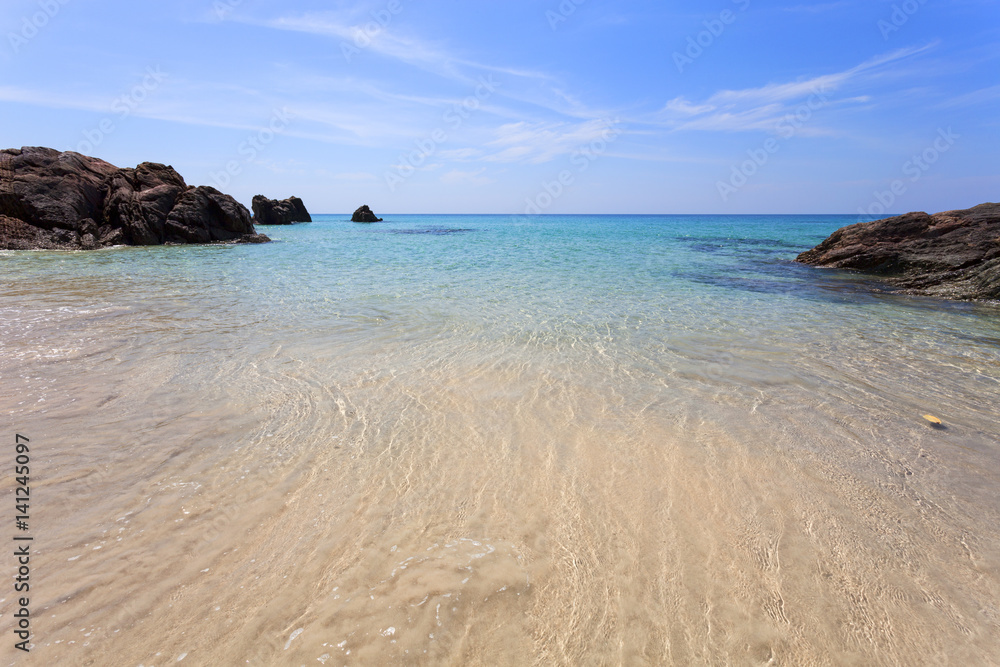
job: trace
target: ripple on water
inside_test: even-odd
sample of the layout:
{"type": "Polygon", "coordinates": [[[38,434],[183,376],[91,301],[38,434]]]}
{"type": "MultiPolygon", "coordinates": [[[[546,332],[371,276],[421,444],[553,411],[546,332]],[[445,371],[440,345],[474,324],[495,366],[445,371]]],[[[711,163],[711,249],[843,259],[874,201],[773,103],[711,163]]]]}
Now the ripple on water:
{"type": "MultiPolygon", "coordinates": [[[[325,607],[327,617],[317,625],[344,633],[338,637],[329,637],[330,643],[345,655],[350,651],[383,656],[396,653],[421,654],[450,634],[462,631],[477,606],[514,600],[530,589],[530,579],[523,558],[513,544],[485,539],[459,538],[441,543],[435,543],[397,560],[389,561],[376,583],[345,590],[338,587],[331,591],[325,607]]],[[[402,555],[397,548],[393,555],[402,555]]]]}

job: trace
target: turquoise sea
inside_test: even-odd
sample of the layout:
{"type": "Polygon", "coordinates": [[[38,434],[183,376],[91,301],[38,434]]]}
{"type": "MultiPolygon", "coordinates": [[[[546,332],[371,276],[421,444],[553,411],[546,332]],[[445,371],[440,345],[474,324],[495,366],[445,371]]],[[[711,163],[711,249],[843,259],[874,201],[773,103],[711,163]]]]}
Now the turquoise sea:
{"type": "Polygon", "coordinates": [[[8,428],[36,440],[38,567],[37,664],[167,664],[182,655],[194,664],[388,664],[992,664],[1000,652],[1000,304],[951,302],[893,292],[858,274],[800,266],[792,260],[856,216],[610,216],[385,215],[384,223],[355,224],[345,215],[317,215],[313,223],[259,229],[274,241],[263,245],[120,248],[94,252],[0,252],[0,400],[8,428]]]}

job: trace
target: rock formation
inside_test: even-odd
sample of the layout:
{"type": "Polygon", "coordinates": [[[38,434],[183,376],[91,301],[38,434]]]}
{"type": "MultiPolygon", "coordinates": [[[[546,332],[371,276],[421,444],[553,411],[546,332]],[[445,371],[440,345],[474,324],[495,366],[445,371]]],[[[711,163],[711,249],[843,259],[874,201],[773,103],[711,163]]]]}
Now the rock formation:
{"type": "Polygon", "coordinates": [[[352,221],[365,223],[380,222],[383,220],[377,217],[367,205],[363,205],[354,212],[352,216],[352,221]]]}
{"type": "Polygon", "coordinates": [[[796,261],[817,266],[860,270],[880,277],[887,283],[913,293],[959,299],[1000,299],[1000,203],[985,203],[970,209],[949,211],[932,215],[917,212],[871,222],[854,224],[837,231],[817,247],[798,256],[796,261]]]}
{"type": "Polygon", "coordinates": [[[209,186],[190,187],[171,166],[146,162],[134,168],[119,168],[102,160],[72,152],[61,152],[48,148],[0,149],[0,249],[91,249],[114,245],[153,245],[169,243],[264,242],[270,239],[255,232],[247,209],[231,197],[209,186]]]}
{"type": "Polygon", "coordinates": [[[269,199],[262,195],[256,195],[252,201],[253,223],[259,225],[286,225],[303,222],[312,222],[311,217],[301,199],[295,196],[282,200],[269,199]]]}

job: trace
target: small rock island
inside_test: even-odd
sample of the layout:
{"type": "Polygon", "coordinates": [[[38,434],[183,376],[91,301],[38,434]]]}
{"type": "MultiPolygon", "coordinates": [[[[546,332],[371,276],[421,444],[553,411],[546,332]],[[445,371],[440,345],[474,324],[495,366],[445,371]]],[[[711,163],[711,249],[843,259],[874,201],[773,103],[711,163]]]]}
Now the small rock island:
{"type": "Polygon", "coordinates": [[[815,248],[799,255],[795,261],[816,266],[857,270],[871,274],[909,293],[964,300],[981,299],[1000,300],[1000,203],[985,203],[969,209],[948,211],[930,215],[923,212],[914,212],[899,216],[847,226],[837,231],[815,248]]]}
{"type": "Polygon", "coordinates": [[[134,168],[120,168],[97,158],[40,147],[0,150],[0,249],[18,250],[37,249],[87,250],[116,245],[151,245],[225,242],[230,243],[254,243],[270,241],[268,237],[255,233],[249,211],[232,197],[208,186],[189,186],[171,166],[146,161],[134,168]]]}
{"type": "Polygon", "coordinates": [[[257,225],[289,225],[295,223],[303,223],[312,222],[312,219],[301,199],[293,196],[283,200],[273,200],[261,195],[255,195],[252,201],[253,222],[257,225]]]}
{"type": "Polygon", "coordinates": [[[382,218],[378,218],[369,207],[368,205],[363,205],[354,212],[352,216],[352,222],[370,223],[383,221],[382,218]]]}

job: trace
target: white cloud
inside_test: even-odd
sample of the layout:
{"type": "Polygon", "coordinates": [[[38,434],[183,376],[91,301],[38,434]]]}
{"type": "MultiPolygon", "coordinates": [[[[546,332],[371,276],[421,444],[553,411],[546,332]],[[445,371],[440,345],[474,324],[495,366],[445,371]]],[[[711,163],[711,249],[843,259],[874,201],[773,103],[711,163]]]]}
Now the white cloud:
{"type": "MultiPolygon", "coordinates": [[[[493,81],[493,75],[497,75],[497,96],[568,117],[591,118],[609,113],[589,109],[585,103],[560,87],[557,78],[543,71],[476,61],[454,51],[441,41],[433,41],[402,33],[396,23],[390,22],[383,26],[376,26],[367,12],[356,11],[327,11],[260,19],[241,14],[232,16],[233,21],[258,27],[316,35],[332,39],[331,49],[338,54],[347,48],[352,61],[369,53],[417,68],[449,81],[462,83],[463,87],[458,93],[463,99],[478,89],[483,77],[493,81]]],[[[516,118],[527,118],[527,114],[514,112],[508,108],[494,107],[492,112],[516,118]]]]}
{"type": "Polygon", "coordinates": [[[485,167],[475,171],[470,171],[452,170],[442,175],[439,179],[441,183],[448,185],[458,185],[481,186],[491,184],[494,180],[483,175],[487,169],[485,167]]]}
{"type": "Polygon", "coordinates": [[[494,162],[526,162],[534,164],[547,162],[559,156],[568,154],[599,139],[603,139],[614,123],[607,120],[595,119],[579,123],[555,122],[544,123],[524,121],[502,125],[494,130],[496,138],[487,142],[487,146],[499,147],[499,151],[483,159],[494,162]]]}
{"type": "Polygon", "coordinates": [[[485,64],[465,59],[450,52],[441,44],[401,34],[393,28],[391,20],[382,26],[372,21],[370,17],[358,17],[357,13],[333,12],[327,11],[259,20],[246,17],[233,18],[239,22],[278,30],[298,32],[328,37],[338,41],[337,49],[343,51],[353,58],[367,51],[423,69],[443,77],[468,83],[475,83],[475,77],[463,69],[496,72],[509,77],[542,80],[550,80],[549,76],[543,72],[485,64]]]}
{"type": "Polygon", "coordinates": [[[355,182],[374,181],[378,180],[375,175],[367,172],[355,172],[351,173],[337,173],[332,176],[335,180],[351,182],[355,182]]]}
{"type": "Polygon", "coordinates": [[[335,12],[323,12],[294,16],[288,16],[262,21],[252,21],[246,18],[239,21],[279,30],[292,31],[331,37],[359,50],[368,50],[401,61],[414,64],[446,64],[449,58],[435,45],[420,40],[403,37],[391,30],[388,25],[384,27],[372,23],[373,29],[364,22],[352,25],[344,14],[335,12]]]}
{"type": "Polygon", "coordinates": [[[665,109],[685,115],[695,115],[709,112],[714,110],[715,106],[709,104],[695,105],[681,97],[678,97],[671,100],[666,104],[665,109]]]}
{"type": "Polygon", "coordinates": [[[481,150],[474,148],[468,147],[466,148],[443,150],[439,152],[439,156],[444,159],[450,160],[461,161],[474,159],[482,156],[483,152],[481,150]]]}
{"type": "Polygon", "coordinates": [[[0,101],[21,103],[56,109],[72,109],[77,110],[110,113],[112,101],[91,96],[70,95],[63,93],[53,93],[12,86],[0,86],[0,101]]]}
{"type": "Polygon", "coordinates": [[[990,86],[966,94],[955,97],[939,104],[937,108],[945,108],[964,107],[1000,99],[1000,85],[990,86]]]}
{"type": "MultiPolygon", "coordinates": [[[[665,124],[677,130],[749,131],[772,131],[782,119],[808,101],[814,103],[810,106],[833,104],[830,96],[867,74],[871,73],[885,65],[916,55],[934,47],[936,42],[920,47],[910,47],[879,55],[841,72],[781,83],[772,83],[752,88],[718,91],[701,102],[696,102],[680,97],[669,100],[660,112],[658,124],[665,124]]],[[[836,101],[840,105],[848,103],[866,103],[871,101],[871,96],[857,95],[836,101]]],[[[828,130],[812,127],[809,132],[816,134],[829,134],[828,130]]]]}

